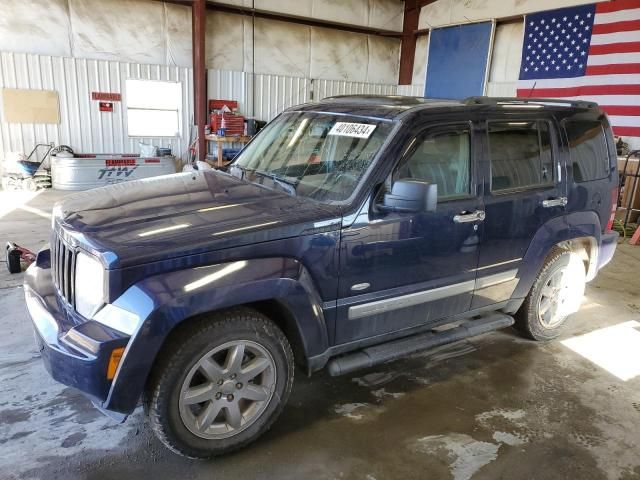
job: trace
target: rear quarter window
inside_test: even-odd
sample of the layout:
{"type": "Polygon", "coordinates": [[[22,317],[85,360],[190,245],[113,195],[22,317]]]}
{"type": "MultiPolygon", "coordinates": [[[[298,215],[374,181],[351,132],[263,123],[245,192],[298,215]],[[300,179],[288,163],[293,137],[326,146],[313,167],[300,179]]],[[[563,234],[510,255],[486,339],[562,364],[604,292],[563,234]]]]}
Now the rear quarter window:
{"type": "Polygon", "coordinates": [[[608,177],[610,168],[609,152],[604,129],[602,125],[599,121],[567,121],[564,126],[569,145],[570,155],[574,181],[579,183],[601,179],[608,177]]]}

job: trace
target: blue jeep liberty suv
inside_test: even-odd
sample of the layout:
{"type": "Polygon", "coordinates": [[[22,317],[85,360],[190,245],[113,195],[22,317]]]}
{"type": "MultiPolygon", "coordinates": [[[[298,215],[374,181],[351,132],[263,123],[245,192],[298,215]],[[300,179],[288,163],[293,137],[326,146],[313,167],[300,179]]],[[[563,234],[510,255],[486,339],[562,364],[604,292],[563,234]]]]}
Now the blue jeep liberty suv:
{"type": "Polygon", "coordinates": [[[167,447],[188,457],[201,458],[226,453],[245,446],[267,430],[283,410],[291,389],[296,365],[308,374],[326,368],[331,375],[339,375],[515,324],[524,335],[538,341],[558,336],[568,316],[578,310],[585,285],[613,256],[618,235],[611,230],[617,195],[616,150],[607,117],[594,103],[552,100],[477,97],[455,102],[396,96],[341,96],[289,109],[270,122],[233,161],[227,172],[201,170],[114,185],[72,195],[54,207],[51,246],[41,250],[26,275],[25,296],[44,364],[55,380],[81,390],[102,411],[123,421],[142,400],[154,432],[167,447]]]}

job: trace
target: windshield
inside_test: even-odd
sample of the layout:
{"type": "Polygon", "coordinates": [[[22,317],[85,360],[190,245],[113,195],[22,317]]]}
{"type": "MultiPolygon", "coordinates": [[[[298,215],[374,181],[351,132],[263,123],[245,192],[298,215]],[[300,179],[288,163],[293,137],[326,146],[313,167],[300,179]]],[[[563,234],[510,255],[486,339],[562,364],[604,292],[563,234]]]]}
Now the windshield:
{"type": "Polygon", "coordinates": [[[253,141],[244,149],[231,166],[230,173],[255,183],[284,190],[293,195],[306,197],[323,202],[341,202],[350,197],[393,127],[390,123],[356,117],[312,112],[293,112],[283,114],[267,125],[253,141]]]}

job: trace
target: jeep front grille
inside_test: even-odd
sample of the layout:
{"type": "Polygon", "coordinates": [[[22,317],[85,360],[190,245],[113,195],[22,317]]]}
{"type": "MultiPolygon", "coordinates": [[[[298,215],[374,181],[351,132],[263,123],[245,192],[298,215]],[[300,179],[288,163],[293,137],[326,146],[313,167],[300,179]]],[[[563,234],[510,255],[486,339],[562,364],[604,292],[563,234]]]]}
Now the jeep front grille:
{"type": "Polygon", "coordinates": [[[53,282],[60,296],[66,300],[70,305],[74,305],[74,285],[76,253],[73,249],[64,242],[61,238],[54,234],[52,239],[51,250],[51,265],[53,282]]]}

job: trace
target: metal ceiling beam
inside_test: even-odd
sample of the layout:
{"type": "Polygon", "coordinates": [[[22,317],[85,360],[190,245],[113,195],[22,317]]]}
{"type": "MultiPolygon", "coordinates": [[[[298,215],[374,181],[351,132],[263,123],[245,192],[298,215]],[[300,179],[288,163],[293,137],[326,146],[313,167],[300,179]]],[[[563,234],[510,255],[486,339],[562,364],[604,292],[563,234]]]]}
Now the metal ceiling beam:
{"type": "MultiPolygon", "coordinates": [[[[209,10],[242,15],[252,17],[279,21],[317,27],[327,28],[356,33],[397,38],[402,38],[402,33],[397,31],[356,25],[330,21],[264,10],[228,4],[212,1],[206,1],[206,8],[209,10]]],[[[181,5],[190,5],[193,0],[155,0],[181,5]]]]}
{"type": "Polygon", "coordinates": [[[254,17],[304,25],[318,27],[334,29],[348,32],[382,36],[400,38],[402,34],[396,31],[371,27],[360,26],[356,25],[311,18],[275,12],[232,5],[211,1],[207,1],[207,8],[211,10],[237,14],[254,17]]]}

